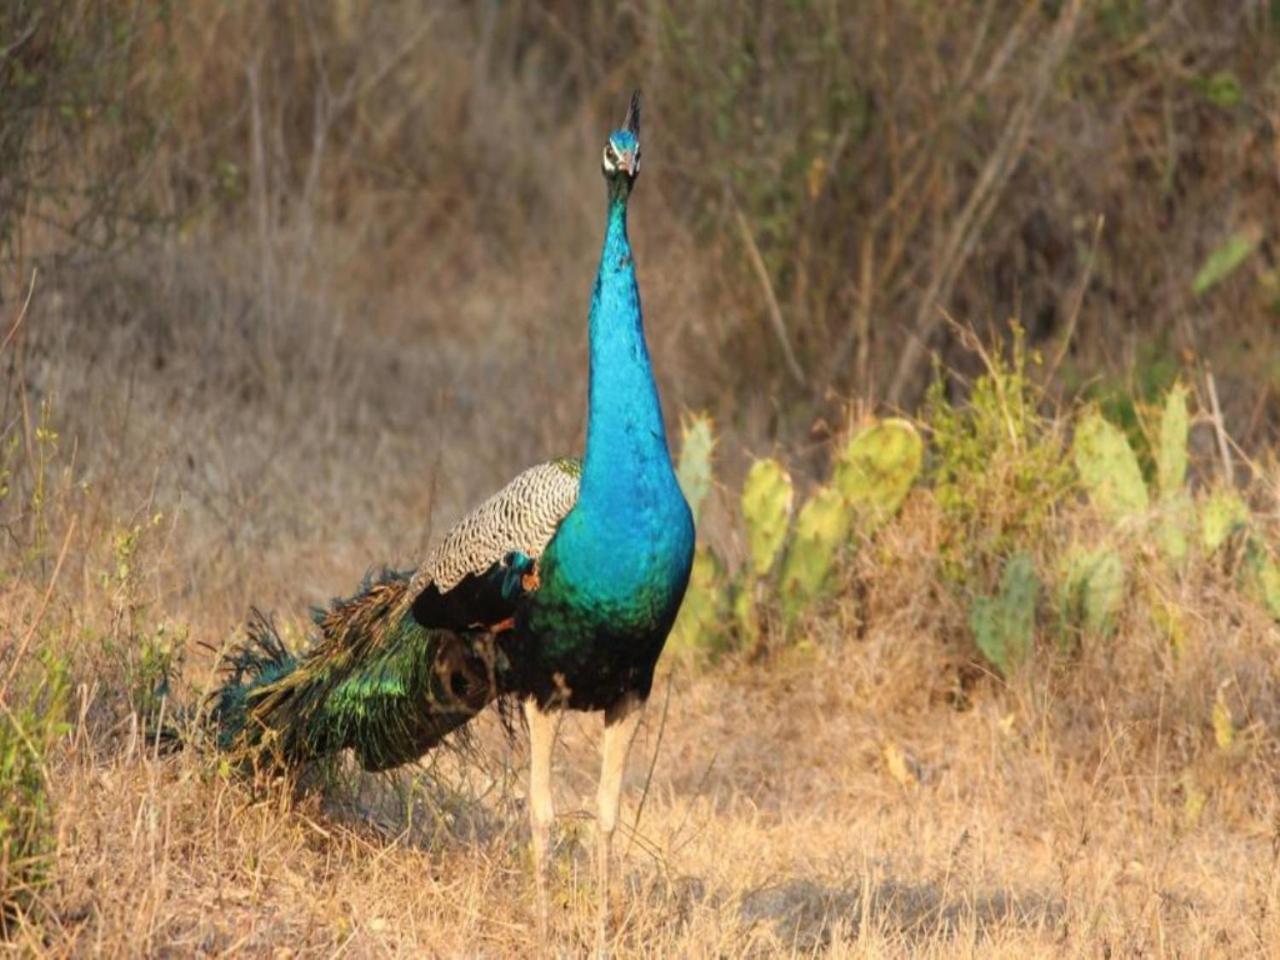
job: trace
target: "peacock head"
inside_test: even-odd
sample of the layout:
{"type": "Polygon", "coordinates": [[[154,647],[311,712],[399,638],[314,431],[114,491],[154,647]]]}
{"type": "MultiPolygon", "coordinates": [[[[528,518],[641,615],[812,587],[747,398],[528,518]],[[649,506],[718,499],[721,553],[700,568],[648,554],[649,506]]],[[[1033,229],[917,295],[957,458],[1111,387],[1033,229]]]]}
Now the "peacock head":
{"type": "Polygon", "coordinates": [[[611,133],[603,149],[602,160],[603,173],[611,189],[620,188],[625,192],[629,191],[640,171],[641,150],[639,141],[640,125],[640,90],[635,90],[632,95],[627,113],[621,128],[611,133]]]}

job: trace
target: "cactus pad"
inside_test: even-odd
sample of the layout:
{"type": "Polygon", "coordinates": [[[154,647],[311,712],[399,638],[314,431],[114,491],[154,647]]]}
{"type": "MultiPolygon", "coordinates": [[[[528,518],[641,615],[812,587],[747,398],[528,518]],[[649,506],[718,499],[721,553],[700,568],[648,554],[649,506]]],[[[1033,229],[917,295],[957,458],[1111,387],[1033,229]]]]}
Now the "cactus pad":
{"type": "Polygon", "coordinates": [[[713,650],[722,643],[727,612],[726,592],[724,586],[724,572],[714,554],[704,547],[699,547],[696,551],[684,600],[670,636],[669,644],[675,651],[702,652],[713,650]]]}
{"type": "Polygon", "coordinates": [[[1161,418],[1159,445],[1157,451],[1157,473],[1158,489],[1162,500],[1183,493],[1188,463],[1188,441],[1189,423],[1187,403],[1187,389],[1180,384],[1176,384],[1167,394],[1161,418]]]}
{"type": "Polygon", "coordinates": [[[1023,663],[1031,651],[1034,639],[1035,616],[1039,585],[1031,558],[1026,553],[1016,553],[1006,562],[996,596],[976,598],[970,611],[969,622],[979,649],[1003,676],[1007,677],[1023,663]]]}
{"type": "Polygon", "coordinates": [[[713,457],[715,445],[714,426],[710,416],[704,413],[696,413],[687,417],[682,424],[681,450],[677,470],[678,481],[696,522],[703,504],[710,491],[713,477],[713,457]]]}
{"type": "Polygon", "coordinates": [[[1114,550],[1105,549],[1089,552],[1076,553],[1069,561],[1062,599],[1063,615],[1068,624],[1082,628],[1088,635],[1108,636],[1114,629],[1125,591],[1125,569],[1121,556],[1114,550]]]}
{"type": "Polygon", "coordinates": [[[1113,522],[1144,514],[1149,506],[1149,499],[1137,459],[1123,432],[1094,411],[1083,417],[1076,431],[1072,449],[1074,462],[1082,483],[1096,507],[1113,522]]]}
{"type": "Polygon", "coordinates": [[[876,525],[884,522],[898,510],[920,471],[923,458],[923,443],[914,426],[904,419],[890,418],[862,429],[853,436],[837,461],[834,472],[834,486],[858,512],[876,525]]]}
{"type": "Polygon", "coordinates": [[[1238,493],[1233,490],[1221,489],[1211,494],[1201,505],[1201,540],[1206,551],[1210,553],[1214,552],[1227,542],[1233,533],[1247,525],[1250,517],[1248,508],[1238,493]]]}
{"type": "Polygon", "coordinates": [[[786,555],[781,576],[781,585],[784,613],[787,620],[791,620],[805,604],[818,597],[828,582],[841,546],[847,540],[852,518],[849,506],[842,494],[832,486],[816,489],[801,509],[796,519],[794,537],[786,555]]]}
{"type": "Polygon", "coordinates": [[[754,462],[746,477],[741,499],[742,512],[746,523],[752,571],[757,577],[766,575],[773,566],[785,539],[793,500],[793,490],[791,478],[780,462],[770,457],[754,462]]]}

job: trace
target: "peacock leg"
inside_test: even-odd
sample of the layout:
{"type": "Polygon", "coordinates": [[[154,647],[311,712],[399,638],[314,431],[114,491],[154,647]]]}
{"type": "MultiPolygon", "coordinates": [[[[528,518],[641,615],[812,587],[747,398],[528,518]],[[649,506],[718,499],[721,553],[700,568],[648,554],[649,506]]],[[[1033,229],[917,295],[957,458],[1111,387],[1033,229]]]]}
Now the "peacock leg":
{"type": "Polygon", "coordinates": [[[550,834],[554,819],[554,807],[551,786],[551,758],[562,712],[542,710],[533,698],[523,703],[530,736],[530,784],[529,797],[532,843],[537,901],[539,935],[544,946],[548,943],[550,906],[548,888],[548,869],[550,834]]]}
{"type": "Polygon", "coordinates": [[[611,860],[611,841],[617,823],[622,782],[627,756],[641,716],[642,701],[629,693],[606,711],[602,751],[602,765],[597,797],[598,809],[597,829],[598,847],[598,900],[596,950],[598,957],[606,954],[607,925],[611,860]]]}

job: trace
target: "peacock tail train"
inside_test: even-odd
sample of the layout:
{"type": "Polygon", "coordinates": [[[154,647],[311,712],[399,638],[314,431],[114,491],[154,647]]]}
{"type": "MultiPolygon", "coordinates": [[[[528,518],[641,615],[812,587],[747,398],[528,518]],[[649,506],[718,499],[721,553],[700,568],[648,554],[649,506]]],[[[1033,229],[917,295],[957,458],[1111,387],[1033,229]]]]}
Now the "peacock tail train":
{"type": "Polygon", "coordinates": [[[485,631],[459,632],[421,627],[408,612],[398,612],[410,581],[408,574],[388,570],[365,583],[358,594],[316,614],[319,636],[307,651],[296,658],[287,651],[270,620],[256,612],[248,625],[246,638],[226,659],[226,681],[217,693],[213,711],[222,748],[233,751],[253,751],[289,769],[350,747],[365,770],[384,770],[416,759],[477,714],[498,695],[498,651],[492,634],[485,631]]]}
{"type": "Polygon", "coordinates": [[[531,467],[458,523],[415,574],[387,569],[368,577],[356,594],[314,614],[317,636],[302,654],[290,654],[270,619],[255,610],[242,641],[222,656],[223,683],[211,694],[209,711],[220,749],[289,770],[349,748],[367,771],[384,770],[419,758],[512,687],[511,660],[503,644],[509,642],[512,610],[533,582],[533,562],[577,497],[578,461],[565,459],[531,467]]]}

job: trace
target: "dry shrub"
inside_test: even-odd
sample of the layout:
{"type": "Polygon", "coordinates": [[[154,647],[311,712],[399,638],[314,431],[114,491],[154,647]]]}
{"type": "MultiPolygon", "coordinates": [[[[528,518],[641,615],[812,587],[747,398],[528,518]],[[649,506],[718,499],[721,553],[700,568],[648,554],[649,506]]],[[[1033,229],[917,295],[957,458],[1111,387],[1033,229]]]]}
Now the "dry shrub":
{"type": "MultiPolygon", "coordinates": [[[[27,953],[318,952],[524,955],[534,928],[521,801],[523,752],[489,719],[477,731],[479,757],[448,754],[387,780],[358,780],[296,805],[271,787],[256,793],[200,750],[165,754],[144,732],[200,698],[212,664],[181,638],[223,644],[253,601],[278,610],[292,640],[302,641],[305,606],[343,592],[372,564],[412,561],[445,524],[519,466],[578,446],[585,384],[583,321],[600,230],[599,140],[637,79],[647,91],[645,172],[632,217],[651,342],[668,407],[717,410],[726,489],[713,496],[708,521],[732,557],[735,481],[755,452],[794,447],[797,476],[826,470],[830,427],[849,393],[885,398],[913,324],[928,337],[939,310],[992,323],[992,355],[1012,314],[1045,351],[1049,396],[1086,389],[1099,374],[1126,383],[1115,402],[1132,414],[1180,368],[1175,347],[1213,358],[1228,427],[1252,451],[1273,435],[1275,28],[1262,5],[1041,4],[921,5],[627,5],[290,3],[8,4],[0,44],[0,158],[23,175],[0,186],[6,261],[0,355],[0,623],[7,747],[21,740],[5,806],[34,854],[5,861],[6,933],[27,953]],[[1256,227],[1260,238],[1242,267],[1196,299],[1195,272],[1227,236],[1256,227]],[[1070,25],[1069,45],[1041,101],[1028,100],[1047,43],[1070,25]],[[92,93],[95,113],[49,114],[58,94],[92,93]],[[984,205],[964,216],[993,155],[1001,158],[984,205]],[[17,60],[46,86],[17,97],[17,60]],[[806,381],[799,385],[782,357],[781,329],[806,381]]],[[[958,525],[929,488],[914,492],[899,519],[856,554],[832,603],[762,661],[731,654],[709,671],[666,660],[628,778],[624,885],[614,912],[621,954],[998,956],[1261,952],[1276,939],[1276,625],[1239,586],[1239,553],[1199,556],[1175,576],[1139,541],[1121,545],[1131,585],[1112,636],[1059,652],[1046,591],[1034,663],[1006,684],[974,654],[965,592],[995,589],[1004,536],[1028,545],[1042,573],[1067,546],[1103,536],[1084,504],[1045,509],[999,449],[978,511],[958,525]]],[[[596,770],[594,718],[566,723],[556,933],[571,951],[591,941],[589,815],[596,770]]],[[[934,343],[962,376],[979,371],[953,326],[937,326],[934,343]]],[[[1248,492],[1274,543],[1275,461],[1248,492]]],[[[1069,420],[1035,406],[1057,443],[1069,420]]],[[[967,382],[956,374],[942,393],[958,405],[967,382]]]]}

